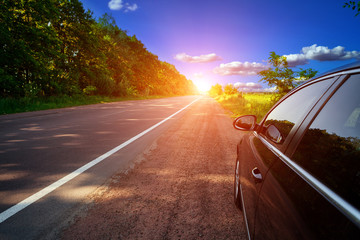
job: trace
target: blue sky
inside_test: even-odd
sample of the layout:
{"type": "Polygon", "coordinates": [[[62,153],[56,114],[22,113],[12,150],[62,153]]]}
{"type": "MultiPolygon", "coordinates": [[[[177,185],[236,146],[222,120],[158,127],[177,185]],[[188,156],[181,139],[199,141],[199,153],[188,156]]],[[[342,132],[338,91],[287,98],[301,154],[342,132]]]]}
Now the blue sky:
{"type": "Polygon", "coordinates": [[[256,72],[266,68],[269,54],[272,50],[281,55],[287,55],[289,63],[295,70],[299,67],[316,69],[320,73],[345,64],[360,60],[360,15],[355,18],[355,11],[343,7],[345,0],[304,0],[300,1],[280,0],[144,0],[81,0],[85,8],[93,11],[94,17],[98,17],[105,13],[110,13],[115,19],[118,26],[132,35],[136,35],[149,51],[157,55],[159,59],[173,64],[184,75],[198,85],[210,86],[219,83],[223,85],[230,83],[251,89],[268,88],[266,84],[260,83],[256,72]]]}

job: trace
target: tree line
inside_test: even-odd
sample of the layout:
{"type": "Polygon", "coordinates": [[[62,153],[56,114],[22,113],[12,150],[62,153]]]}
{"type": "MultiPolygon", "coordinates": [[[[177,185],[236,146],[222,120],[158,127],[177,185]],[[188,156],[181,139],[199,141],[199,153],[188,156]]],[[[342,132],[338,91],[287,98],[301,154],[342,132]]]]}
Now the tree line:
{"type": "Polygon", "coordinates": [[[215,97],[220,96],[224,94],[227,95],[231,95],[238,94],[240,93],[238,89],[233,85],[232,84],[228,84],[223,87],[223,86],[218,83],[210,87],[209,94],[210,96],[215,97]]]}
{"type": "Polygon", "coordinates": [[[94,18],[90,10],[85,11],[81,2],[77,0],[0,0],[0,98],[9,98],[72,95],[78,94],[116,96],[143,95],[181,95],[193,93],[195,89],[194,83],[179,73],[174,66],[166,62],[159,60],[157,56],[149,52],[141,41],[118,27],[113,17],[107,14],[98,19],[94,18]]]}

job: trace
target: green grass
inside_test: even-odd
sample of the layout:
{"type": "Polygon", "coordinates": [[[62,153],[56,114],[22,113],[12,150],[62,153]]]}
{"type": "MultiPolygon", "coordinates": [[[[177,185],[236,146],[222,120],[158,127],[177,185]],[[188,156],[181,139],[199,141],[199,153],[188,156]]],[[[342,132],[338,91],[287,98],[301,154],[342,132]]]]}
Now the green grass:
{"type": "Polygon", "coordinates": [[[268,111],[275,103],[274,99],[276,95],[271,93],[238,93],[236,94],[228,95],[224,94],[214,97],[224,108],[230,111],[233,118],[243,115],[256,115],[259,122],[263,118],[268,111]]]}
{"type": "Polygon", "coordinates": [[[160,98],[165,97],[165,96],[129,97],[117,97],[119,98],[100,96],[91,96],[78,95],[74,96],[61,96],[41,98],[22,98],[18,99],[10,98],[0,99],[0,114],[7,114],[33,111],[51,109],[62,108],[76,106],[103,103],[120,101],[133,100],[160,98]]]}

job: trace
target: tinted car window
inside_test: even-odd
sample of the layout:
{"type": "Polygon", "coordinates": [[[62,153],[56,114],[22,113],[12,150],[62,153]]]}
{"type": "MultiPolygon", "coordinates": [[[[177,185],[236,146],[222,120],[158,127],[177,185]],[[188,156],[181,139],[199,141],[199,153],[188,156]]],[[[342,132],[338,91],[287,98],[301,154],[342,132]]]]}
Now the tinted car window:
{"type": "Polygon", "coordinates": [[[295,92],[283,101],[271,111],[267,117],[260,132],[265,135],[270,141],[277,144],[281,144],[283,143],[293,127],[299,120],[301,120],[313,105],[334,81],[333,79],[314,83],[295,92]]]}
{"type": "Polygon", "coordinates": [[[305,134],[294,154],[293,159],[306,170],[313,174],[315,177],[341,196],[355,207],[360,209],[360,96],[359,92],[360,86],[360,75],[353,75],[347,80],[333,96],[320,112],[305,134]]]}

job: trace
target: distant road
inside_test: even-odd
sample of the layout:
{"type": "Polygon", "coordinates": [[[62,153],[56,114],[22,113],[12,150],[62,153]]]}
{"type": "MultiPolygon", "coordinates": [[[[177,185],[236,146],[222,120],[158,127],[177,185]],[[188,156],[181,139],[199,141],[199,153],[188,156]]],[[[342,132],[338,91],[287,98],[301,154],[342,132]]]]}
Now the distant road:
{"type": "Polygon", "coordinates": [[[48,235],[50,230],[59,227],[81,204],[85,197],[103,183],[116,172],[125,171],[131,167],[136,156],[141,153],[165,130],[181,117],[188,109],[183,108],[194,102],[199,96],[180,97],[152,100],[130,101],[77,107],[0,116],[0,214],[7,219],[0,223],[0,239],[37,239],[48,235]],[[103,155],[101,161],[76,177],[59,187],[55,186],[52,192],[39,199],[22,210],[9,217],[3,213],[15,206],[15,211],[23,206],[16,205],[27,198],[36,199],[33,195],[98,158],[103,155]],[[179,111],[183,110],[149,132],[125,146],[120,145],[124,143],[179,111]],[[117,147],[121,150],[107,153],[117,147]]]}

